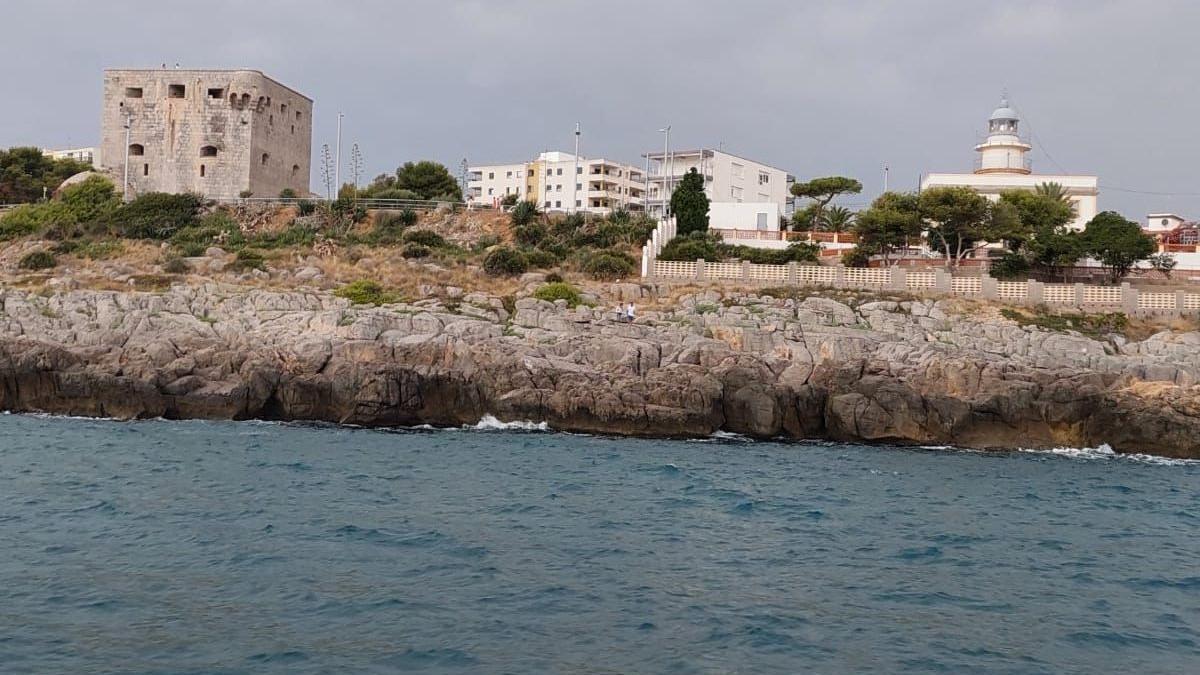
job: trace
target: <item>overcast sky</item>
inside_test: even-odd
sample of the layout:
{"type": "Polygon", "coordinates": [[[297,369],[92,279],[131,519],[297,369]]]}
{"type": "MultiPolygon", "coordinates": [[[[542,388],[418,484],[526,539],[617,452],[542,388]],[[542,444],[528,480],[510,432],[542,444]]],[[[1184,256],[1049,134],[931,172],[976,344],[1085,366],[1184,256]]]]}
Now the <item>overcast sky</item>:
{"type": "Polygon", "coordinates": [[[571,150],[574,122],[583,123],[583,154],[641,163],[640,153],[663,145],[658,129],[670,123],[675,147],[718,147],[786,169],[799,178],[843,173],[863,180],[865,195],[849,204],[865,203],[882,189],[882,166],[890,164],[892,188],[914,189],[922,172],[969,171],[986,118],[1006,88],[1034,138],[1034,171],[1097,174],[1101,182],[1100,206],[1140,220],[1149,210],[1169,210],[1200,218],[1200,183],[1197,179],[1200,48],[1200,4],[1192,0],[1089,0],[1054,2],[939,0],[738,1],[412,0],[156,0],[4,0],[0,52],[0,145],[82,146],[97,144],[103,67],[157,67],[163,62],[197,68],[255,67],[315,99],[314,166],[320,145],[334,142],[337,111],[345,112],[344,148],[359,142],[370,175],[393,169],[404,160],[435,159],[454,168],[464,157],[473,163],[522,161],[545,149],[571,150]]]}

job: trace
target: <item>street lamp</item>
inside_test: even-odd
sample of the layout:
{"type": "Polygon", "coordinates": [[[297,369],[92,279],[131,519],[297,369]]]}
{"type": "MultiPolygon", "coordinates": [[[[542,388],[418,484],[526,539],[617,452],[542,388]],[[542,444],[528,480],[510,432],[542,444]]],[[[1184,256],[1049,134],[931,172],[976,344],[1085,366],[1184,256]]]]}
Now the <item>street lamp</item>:
{"type": "Polygon", "coordinates": [[[670,193],[670,178],[668,174],[667,158],[669,153],[671,125],[668,125],[664,128],[659,130],[660,133],[664,133],[664,151],[661,164],[663,176],[663,193],[662,200],[663,204],[662,213],[664,221],[668,213],[668,196],[670,193]]]}

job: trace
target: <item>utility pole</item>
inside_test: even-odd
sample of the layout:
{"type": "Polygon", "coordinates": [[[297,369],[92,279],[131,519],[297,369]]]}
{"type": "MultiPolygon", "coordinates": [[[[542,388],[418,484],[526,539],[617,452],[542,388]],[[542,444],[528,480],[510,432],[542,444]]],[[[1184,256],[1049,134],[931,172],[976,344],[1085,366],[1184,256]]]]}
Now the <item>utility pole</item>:
{"type": "Polygon", "coordinates": [[[580,164],[579,151],[581,130],[578,121],[575,127],[575,136],[574,163],[575,173],[573,181],[572,201],[573,205],[569,213],[575,213],[578,209],[579,205],[578,196],[578,189],[580,177],[580,173],[579,168],[580,164]]]}
{"type": "Polygon", "coordinates": [[[670,147],[670,136],[671,126],[667,125],[664,129],[659,129],[660,133],[664,133],[664,151],[661,163],[663,178],[662,213],[664,221],[668,214],[668,208],[670,189],[670,180],[668,172],[668,159],[670,147]]]}
{"type": "Polygon", "coordinates": [[[339,193],[341,188],[340,172],[341,166],[340,162],[341,154],[342,130],[342,122],[344,114],[339,111],[337,119],[336,156],[335,154],[335,170],[334,174],[335,190],[339,193]]]}
{"type": "Polygon", "coordinates": [[[129,202],[129,166],[132,114],[126,107],[123,111],[125,119],[124,127],[125,131],[125,155],[124,168],[123,191],[123,202],[129,202]]]}
{"type": "Polygon", "coordinates": [[[883,168],[884,173],[883,190],[885,193],[888,192],[889,186],[889,167],[886,163],[883,168]]]}

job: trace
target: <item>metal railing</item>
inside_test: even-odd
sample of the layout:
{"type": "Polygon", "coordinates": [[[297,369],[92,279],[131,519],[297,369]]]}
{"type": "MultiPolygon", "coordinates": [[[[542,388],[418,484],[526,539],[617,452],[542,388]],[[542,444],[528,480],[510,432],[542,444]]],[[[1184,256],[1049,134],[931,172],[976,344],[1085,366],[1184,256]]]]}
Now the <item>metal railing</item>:
{"type": "MultiPolygon", "coordinates": [[[[441,208],[447,208],[451,210],[489,210],[493,208],[490,204],[471,203],[429,200],[381,199],[362,198],[349,200],[355,204],[371,210],[435,210],[441,208]]],[[[314,204],[330,204],[337,201],[318,198],[309,199],[301,198],[268,198],[249,197],[245,198],[220,198],[211,200],[219,204],[246,205],[295,206],[303,203],[314,204]]]]}

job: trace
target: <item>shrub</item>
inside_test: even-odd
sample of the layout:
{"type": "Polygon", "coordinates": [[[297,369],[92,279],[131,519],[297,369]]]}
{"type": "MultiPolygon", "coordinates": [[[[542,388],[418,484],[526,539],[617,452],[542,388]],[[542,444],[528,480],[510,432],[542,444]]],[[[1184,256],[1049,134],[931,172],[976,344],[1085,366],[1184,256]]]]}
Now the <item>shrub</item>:
{"type": "Polygon", "coordinates": [[[417,244],[431,248],[441,248],[447,245],[445,239],[440,235],[434,232],[427,230],[412,230],[404,233],[403,239],[406,243],[417,244]]]}
{"type": "Polygon", "coordinates": [[[583,271],[594,279],[599,280],[613,280],[630,276],[634,273],[636,266],[632,258],[625,254],[612,251],[600,251],[587,256],[582,266],[583,271]]]}
{"type": "Polygon", "coordinates": [[[411,190],[396,188],[389,188],[371,194],[370,199],[393,200],[422,200],[421,195],[411,190]]]}
{"type": "Polygon", "coordinates": [[[67,240],[59,241],[52,246],[50,250],[56,254],[70,254],[77,250],[80,246],[80,241],[71,239],[73,240],[67,240]]]}
{"type": "Polygon", "coordinates": [[[75,255],[81,257],[94,260],[99,260],[108,259],[122,253],[124,249],[124,244],[119,241],[107,240],[109,241],[93,241],[79,242],[73,247],[71,252],[75,255]]]}
{"type": "Polygon", "coordinates": [[[244,190],[239,193],[239,198],[246,199],[251,198],[254,193],[250,190],[244,190]]]}
{"type": "Polygon", "coordinates": [[[265,269],[265,260],[262,254],[249,249],[243,249],[238,251],[236,257],[231,266],[234,271],[261,270],[265,269]]]}
{"type": "Polygon", "coordinates": [[[525,224],[515,227],[514,238],[519,245],[530,248],[535,247],[545,239],[548,233],[547,228],[542,224],[535,222],[525,224]]]}
{"type": "Polygon", "coordinates": [[[530,223],[537,219],[540,215],[537,205],[533,202],[525,200],[519,203],[511,209],[510,214],[511,224],[515,227],[519,227],[530,223]]]}
{"type": "Polygon", "coordinates": [[[77,184],[71,185],[63,189],[59,197],[74,223],[84,223],[108,216],[120,206],[120,200],[111,181],[99,175],[94,175],[77,184]]]}
{"type": "Polygon", "coordinates": [[[412,259],[416,259],[428,257],[432,251],[429,247],[419,244],[410,243],[404,247],[401,254],[405,258],[412,259]]]}
{"type": "Polygon", "coordinates": [[[871,254],[860,246],[856,246],[846,251],[841,257],[842,264],[847,267],[862,268],[868,267],[871,254]]]}
{"type": "Polygon", "coordinates": [[[519,197],[516,193],[511,193],[505,195],[500,201],[501,206],[510,207],[514,206],[517,204],[519,197]]]}
{"type": "Polygon", "coordinates": [[[524,255],[519,251],[509,248],[499,248],[490,252],[485,258],[483,265],[485,272],[492,276],[515,276],[526,272],[528,268],[528,263],[524,255]]]}
{"type": "Polygon", "coordinates": [[[377,282],[372,280],[361,279],[334,290],[335,295],[349,300],[353,304],[373,305],[377,306],[397,302],[398,298],[394,293],[387,291],[377,282]]]}
{"type": "Polygon", "coordinates": [[[302,200],[297,203],[298,214],[302,217],[312,215],[316,209],[316,204],[310,200],[302,200]]]}
{"type": "Polygon", "coordinates": [[[581,303],[582,301],[579,291],[571,284],[560,282],[548,283],[538,288],[533,295],[536,298],[550,302],[554,302],[558,300],[566,300],[568,306],[573,308],[581,303]]]}
{"type": "Polygon", "coordinates": [[[112,214],[112,218],[123,235],[130,238],[166,240],[171,238],[180,230],[198,224],[197,215],[202,205],[201,198],[194,194],[148,193],[121,207],[112,214]]]}
{"type": "Polygon", "coordinates": [[[236,221],[224,211],[218,211],[207,215],[194,224],[176,230],[169,239],[170,243],[176,246],[185,257],[201,256],[207,248],[214,245],[229,249],[237,249],[245,245],[246,241],[236,221]]]}
{"type": "Polygon", "coordinates": [[[68,208],[61,202],[49,202],[47,203],[22,205],[6,213],[0,221],[0,239],[10,239],[23,236],[37,232],[45,228],[56,225],[73,225],[74,221],[69,212],[68,208]]]}
{"type": "Polygon", "coordinates": [[[553,253],[542,249],[535,249],[525,253],[527,262],[530,267],[544,269],[555,265],[559,263],[561,258],[553,253]]]}
{"type": "Polygon", "coordinates": [[[690,235],[680,236],[673,239],[665,245],[657,257],[661,260],[668,261],[694,261],[698,259],[703,259],[709,261],[718,261],[718,248],[721,240],[715,236],[708,236],[702,233],[697,233],[690,235]]]}
{"type": "Polygon", "coordinates": [[[545,278],[546,282],[551,283],[556,283],[565,281],[562,275],[556,272],[552,272],[547,274],[545,278]]]}
{"type": "MultiPolygon", "coordinates": [[[[275,233],[261,233],[252,237],[243,243],[259,248],[274,249],[295,246],[307,247],[314,244],[316,237],[316,232],[311,227],[294,222],[286,228],[275,233]]],[[[237,238],[229,240],[236,243],[237,238]]]]}
{"type": "Polygon", "coordinates": [[[57,260],[53,253],[43,250],[39,250],[28,253],[19,260],[18,267],[24,270],[38,270],[51,269],[57,265],[57,260]]]}
{"type": "Polygon", "coordinates": [[[279,198],[284,199],[297,199],[297,194],[295,190],[291,188],[285,188],[279,192],[279,198]]]}
{"type": "Polygon", "coordinates": [[[163,264],[163,269],[164,273],[173,274],[183,274],[190,271],[190,267],[186,261],[180,257],[173,256],[165,260],[163,264]]]}

